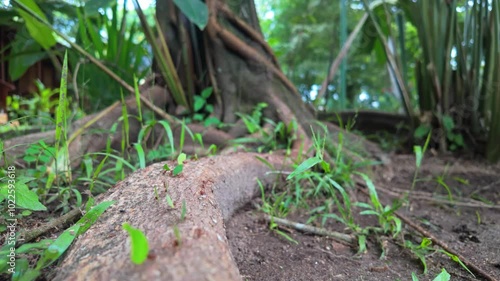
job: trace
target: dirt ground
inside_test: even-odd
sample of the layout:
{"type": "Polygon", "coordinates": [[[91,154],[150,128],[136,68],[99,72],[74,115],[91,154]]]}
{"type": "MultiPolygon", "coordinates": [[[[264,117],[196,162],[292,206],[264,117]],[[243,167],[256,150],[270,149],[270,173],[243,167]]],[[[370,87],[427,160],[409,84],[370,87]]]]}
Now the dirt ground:
{"type": "MultiPolygon", "coordinates": [[[[427,275],[423,275],[423,268],[417,257],[401,246],[402,239],[383,239],[388,241],[385,259],[380,258],[382,251],[381,243],[373,237],[369,240],[368,251],[360,256],[356,255],[356,249],[327,237],[305,234],[289,228],[282,229],[300,243],[296,245],[270,231],[262,217],[262,213],[258,211],[250,205],[239,211],[227,225],[227,232],[232,251],[244,280],[405,280],[411,280],[411,272],[417,273],[419,280],[432,280],[444,267],[451,275],[451,280],[485,280],[471,275],[445,255],[440,253],[433,254],[426,259],[429,271],[427,275]]],[[[496,280],[500,280],[500,199],[500,165],[491,166],[481,161],[459,159],[451,157],[426,157],[420,172],[414,194],[421,197],[412,199],[410,205],[402,207],[399,212],[429,231],[455,251],[472,262],[496,280]],[[447,195],[446,189],[437,183],[438,178],[443,178],[453,195],[453,200],[457,201],[469,199],[475,190],[480,190],[474,194],[497,205],[496,209],[443,204],[434,199],[447,195]]],[[[405,191],[410,189],[415,169],[415,158],[409,155],[398,155],[391,158],[391,164],[378,172],[379,178],[375,184],[379,188],[392,191],[405,191]]],[[[421,237],[414,229],[404,225],[404,238],[419,244],[421,237]]],[[[325,227],[333,231],[348,232],[342,224],[329,221],[325,227]]],[[[288,219],[305,223],[308,214],[300,213],[292,213],[288,219]]],[[[378,192],[383,204],[390,203],[394,197],[388,192],[378,192]]],[[[364,216],[360,219],[362,225],[377,223],[364,216]]],[[[357,197],[359,201],[366,201],[366,196],[358,190],[357,197]]],[[[256,198],[254,203],[261,203],[256,198]]]]}

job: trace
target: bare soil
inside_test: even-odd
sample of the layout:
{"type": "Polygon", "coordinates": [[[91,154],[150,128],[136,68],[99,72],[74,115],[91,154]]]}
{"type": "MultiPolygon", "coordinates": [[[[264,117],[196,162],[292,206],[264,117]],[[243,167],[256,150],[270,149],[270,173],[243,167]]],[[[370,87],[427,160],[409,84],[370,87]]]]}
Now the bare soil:
{"type": "MultiPolygon", "coordinates": [[[[402,239],[393,239],[389,237],[370,238],[368,244],[368,252],[356,256],[356,249],[327,237],[306,234],[289,228],[283,228],[298,244],[291,243],[276,233],[270,231],[260,212],[249,204],[234,215],[227,225],[227,233],[231,248],[244,280],[407,280],[411,280],[412,271],[418,274],[419,280],[432,280],[444,267],[451,275],[451,280],[486,280],[480,277],[474,277],[445,255],[439,252],[427,257],[428,274],[424,275],[422,265],[416,256],[402,246],[402,239]],[[381,245],[385,245],[385,257],[381,258],[382,250],[381,245]]],[[[448,157],[426,157],[413,193],[429,199],[412,199],[409,205],[401,208],[399,212],[405,215],[444,242],[452,249],[466,258],[487,273],[495,280],[500,280],[500,209],[460,206],[449,204],[444,204],[434,199],[448,195],[446,189],[437,183],[437,179],[442,178],[453,195],[453,200],[467,200],[477,191],[474,196],[486,199],[498,206],[500,202],[500,165],[493,166],[478,160],[448,157]]],[[[413,156],[405,155],[392,156],[391,165],[378,170],[376,186],[381,189],[396,191],[406,191],[410,189],[415,170],[415,160],[413,156]]],[[[408,226],[404,226],[404,238],[420,244],[421,237],[417,232],[408,226]]],[[[305,211],[295,211],[288,218],[298,222],[305,222],[308,217],[305,211]]],[[[325,227],[331,230],[349,233],[342,224],[330,221],[325,227]]],[[[384,204],[391,203],[395,196],[379,191],[379,196],[384,204]]],[[[359,217],[360,225],[376,224],[375,220],[365,216],[359,217]]],[[[358,190],[356,194],[358,200],[367,201],[366,196],[358,190]]],[[[260,204],[258,197],[253,203],[260,204]]]]}

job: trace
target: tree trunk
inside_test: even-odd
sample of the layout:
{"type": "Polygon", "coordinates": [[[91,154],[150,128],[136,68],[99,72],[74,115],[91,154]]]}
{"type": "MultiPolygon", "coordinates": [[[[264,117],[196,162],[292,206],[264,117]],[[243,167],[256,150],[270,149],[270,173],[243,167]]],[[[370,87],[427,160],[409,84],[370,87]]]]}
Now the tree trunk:
{"type": "MultiPolygon", "coordinates": [[[[55,280],[78,280],[82,278],[107,280],[113,278],[117,280],[242,280],[228,247],[224,229],[224,220],[228,219],[235,209],[248,202],[257,191],[256,177],[268,183],[277,178],[266,176],[270,168],[257,159],[254,154],[234,154],[187,162],[181,175],[173,177],[162,169],[163,163],[155,164],[135,173],[120,183],[100,200],[116,200],[113,207],[73,245],[56,276],[55,280]],[[152,252],[144,265],[132,265],[128,257],[129,249],[126,234],[120,227],[124,221],[145,232],[152,252]],[[184,221],[179,218],[184,201],[187,208],[187,215],[184,221]],[[170,208],[165,200],[167,193],[173,200],[176,207],[170,208]],[[180,239],[173,233],[176,227],[180,230],[180,239]]],[[[204,33],[199,33],[177,9],[171,0],[157,1],[157,18],[170,48],[173,61],[178,63],[179,76],[188,94],[199,93],[204,87],[213,86],[215,94],[211,102],[215,103],[214,114],[225,123],[236,123],[238,119],[236,112],[251,113],[256,104],[266,102],[270,106],[264,110],[265,117],[287,123],[297,120],[299,139],[305,141],[306,150],[310,147],[311,125],[315,125],[316,119],[314,111],[304,103],[292,83],[284,76],[270,48],[264,40],[259,28],[253,0],[231,1],[231,8],[219,0],[206,0],[211,17],[204,33]],[[188,55],[181,51],[182,47],[188,49],[188,55]]],[[[285,157],[275,155],[259,155],[278,169],[285,169],[285,157]]],[[[364,147],[370,146],[362,140],[343,131],[345,143],[352,144],[350,137],[364,147]]],[[[334,137],[342,131],[331,123],[328,127],[334,137]]],[[[382,153],[371,146],[368,157],[382,153]]]]}

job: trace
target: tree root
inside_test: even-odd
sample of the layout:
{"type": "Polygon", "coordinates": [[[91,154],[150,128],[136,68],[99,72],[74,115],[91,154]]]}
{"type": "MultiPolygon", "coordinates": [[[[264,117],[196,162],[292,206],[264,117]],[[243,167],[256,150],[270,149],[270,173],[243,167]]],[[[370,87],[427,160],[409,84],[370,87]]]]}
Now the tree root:
{"type": "MultiPolygon", "coordinates": [[[[230,252],[225,233],[224,223],[236,209],[242,206],[257,194],[258,190],[256,179],[260,179],[266,185],[276,181],[276,175],[267,173],[272,169],[255,157],[260,156],[279,170],[288,165],[286,158],[278,155],[262,155],[250,153],[239,153],[234,155],[205,158],[195,161],[185,161],[182,173],[175,177],[163,169],[164,163],[154,164],[132,174],[125,180],[119,183],[107,193],[98,197],[98,201],[116,201],[86,233],[77,238],[58,268],[53,280],[109,280],[114,278],[121,280],[241,280],[237,267],[230,252]],[[146,235],[150,249],[148,259],[141,265],[133,265],[129,257],[130,248],[126,232],[121,229],[124,222],[128,222],[132,226],[141,230],[146,235]],[[168,195],[174,203],[173,209],[166,200],[168,195]],[[180,215],[186,209],[184,219],[180,215]]],[[[174,167],[178,162],[168,162],[169,167],[174,167]]]]}
{"type": "Polygon", "coordinates": [[[325,228],[320,228],[284,219],[268,215],[264,215],[264,220],[271,222],[271,221],[283,226],[290,227],[302,232],[309,233],[322,236],[327,236],[341,243],[345,244],[347,243],[350,247],[354,244],[356,240],[354,236],[339,232],[326,230],[325,228]]]}
{"type": "Polygon", "coordinates": [[[17,241],[16,246],[19,246],[23,244],[28,243],[52,230],[52,229],[62,227],[71,223],[78,219],[81,214],[82,213],[80,209],[76,208],[60,217],[53,219],[47,223],[41,226],[34,229],[22,232],[19,239],[17,241]]]}

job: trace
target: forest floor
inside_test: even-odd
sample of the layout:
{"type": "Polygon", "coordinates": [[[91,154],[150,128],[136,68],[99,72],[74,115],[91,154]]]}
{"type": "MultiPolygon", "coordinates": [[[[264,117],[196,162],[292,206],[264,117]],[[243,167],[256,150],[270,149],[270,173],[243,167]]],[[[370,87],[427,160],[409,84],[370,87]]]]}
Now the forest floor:
{"type": "MultiPolygon", "coordinates": [[[[227,224],[227,233],[232,251],[244,280],[285,280],[289,281],[300,280],[412,280],[412,272],[415,272],[420,280],[432,280],[444,267],[451,275],[451,280],[485,280],[478,277],[474,277],[446,255],[438,252],[426,257],[428,273],[424,276],[422,263],[409,249],[400,246],[404,243],[401,238],[392,239],[387,237],[370,237],[367,251],[357,256],[356,249],[327,237],[307,234],[288,228],[280,228],[299,243],[294,244],[270,230],[263,218],[263,213],[254,208],[255,203],[260,204],[260,198],[256,198],[253,203],[240,210],[227,224]],[[385,257],[381,259],[382,249],[381,245],[385,245],[385,257]]],[[[500,165],[492,166],[478,160],[431,156],[425,158],[413,193],[427,199],[411,199],[409,205],[401,207],[399,212],[421,226],[458,253],[469,260],[496,280],[500,280],[500,209],[459,206],[439,202],[436,195],[447,196],[447,191],[438,181],[446,183],[453,195],[453,201],[469,198],[473,195],[488,200],[500,207],[500,165]]],[[[412,185],[415,169],[415,158],[410,155],[396,155],[391,158],[391,163],[384,168],[378,169],[379,178],[374,184],[380,189],[396,191],[408,191],[412,185]]],[[[422,238],[416,231],[405,224],[403,231],[405,240],[410,240],[415,244],[419,244],[422,238]]],[[[308,217],[305,210],[290,213],[287,219],[304,223],[308,217]]],[[[345,226],[330,220],[324,228],[340,232],[346,232],[345,226]]],[[[393,197],[379,190],[379,196],[384,205],[392,202],[393,197]]],[[[377,224],[368,216],[356,217],[361,225],[377,224]]],[[[368,197],[358,190],[356,195],[358,200],[367,201],[368,197]]]]}

